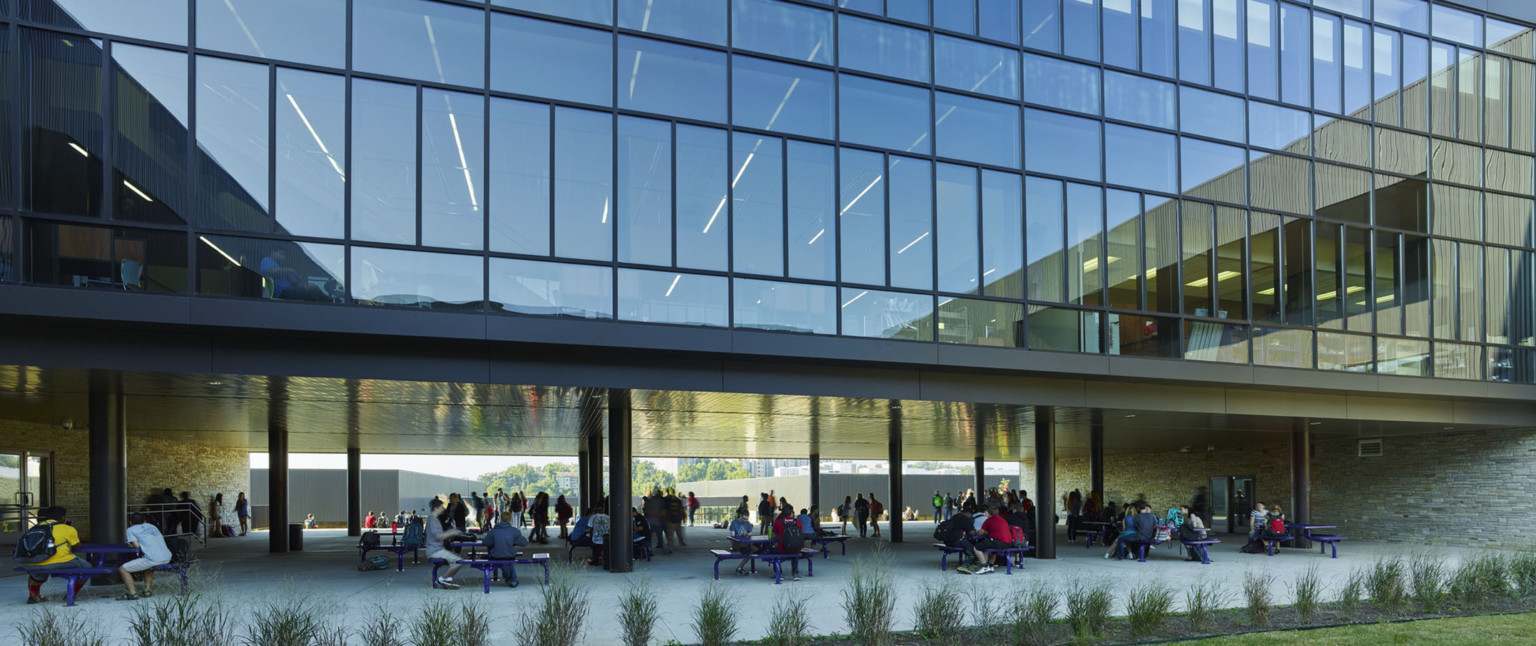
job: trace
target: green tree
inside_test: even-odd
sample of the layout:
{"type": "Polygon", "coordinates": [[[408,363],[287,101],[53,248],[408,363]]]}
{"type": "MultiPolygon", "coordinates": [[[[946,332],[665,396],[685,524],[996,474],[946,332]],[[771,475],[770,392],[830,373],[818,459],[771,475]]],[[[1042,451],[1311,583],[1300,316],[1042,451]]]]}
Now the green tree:
{"type": "Polygon", "coordinates": [[[655,464],[647,460],[632,460],[631,473],[632,494],[636,496],[645,495],[658,488],[665,489],[677,486],[677,479],[675,475],[657,468],[655,464]]]}
{"type": "Polygon", "coordinates": [[[735,461],[705,459],[698,462],[686,464],[679,468],[677,478],[678,482],[689,482],[742,479],[751,477],[749,473],[735,461]]]}
{"type": "Polygon", "coordinates": [[[574,489],[561,486],[558,477],[560,473],[576,471],[577,465],[562,463],[551,463],[539,468],[525,463],[519,463],[510,466],[501,472],[484,474],[479,479],[487,485],[487,489],[493,492],[499,488],[504,489],[508,495],[516,491],[524,491],[530,498],[540,491],[548,493],[552,498],[561,495],[572,495],[577,493],[574,489]]]}

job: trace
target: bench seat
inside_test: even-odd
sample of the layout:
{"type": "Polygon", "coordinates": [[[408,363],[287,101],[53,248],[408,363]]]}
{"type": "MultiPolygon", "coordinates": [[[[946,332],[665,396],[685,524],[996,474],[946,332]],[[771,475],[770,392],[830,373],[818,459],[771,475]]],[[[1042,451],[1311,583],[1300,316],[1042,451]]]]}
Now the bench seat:
{"type": "Polygon", "coordinates": [[[1286,543],[1292,541],[1293,537],[1289,535],[1270,534],[1266,533],[1257,538],[1266,545],[1268,556],[1273,556],[1275,552],[1275,548],[1282,543],[1286,543]]]}
{"type": "Polygon", "coordinates": [[[1208,546],[1222,542],[1220,540],[1211,538],[1192,541],[1181,541],[1185,547],[1200,556],[1202,564],[1210,564],[1208,553],[1208,546]]]}
{"type": "MultiPolygon", "coordinates": [[[[95,567],[73,568],[48,570],[39,572],[50,577],[59,577],[65,579],[66,585],[66,606],[74,606],[76,602],[75,593],[75,585],[78,580],[117,574],[119,568],[108,566],[95,567]]],[[[198,562],[195,558],[182,563],[171,562],[151,567],[152,570],[174,572],[179,575],[183,590],[187,589],[187,569],[198,562]]],[[[13,569],[17,572],[30,572],[26,567],[18,566],[13,569]]]]}
{"type": "Polygon", "coordinates": [[[1337,558],[1337,543],[1347,540],[1349,538],[1339,535],[1326,534],[1318,535],[1308,533],[1306,537],[1309,540],[1320,543],[1320,554],[1324,552],[1327,548],[1332,548],[1332,558],[1337,558]]]}
{"type": "Polygon", "coordinates": [[[1010,574],[1016,558],[1019,562],[1021,568],[1023,555],[1035,549],[1031,546],[1009,546],[1011,547],[987,549],[982,551],[987,554],[1001,556],[1004,558],[1005,566],[1005,574],[1010,574]]]}
{"type": "Polygon", "coordinates": [[[841,549],[841,555],[846,556],[847,542],[849,537],[845,535],[832,535],[828,536],[824,536],[808,537],[809,540],[820,545],[823,558],[829,557],[829,545],[834,542],[840,545],[841,549]]]}
{"type": "MultiPolygon", "coordinates": [[[[501,566],[508,565],[529,564],[541,565],[544,569],[545,574],[544,579],[545,584],[549,584],[549,553],[538,553],[528,557],[519,552],[518,558],[508,559],[461,559],[457,564],[464,567],[470,567],[481,571],[483,575],[484,593],[488,594],[490,590],[490,583],[494,580],[499,580],[501,566]]],[[[441,568],[449,565],[447,559],[433,558],[428,561],[433,564],[431,576],[432,587],[437,588],[438,573],[441,568]]]]}
{"type": "Polygon", "coordinates": [[[730,550],[711,549],[710,552],[715,557],[714,572],[714,576],[715,580],[719,580],[719,567],[721,562],[727,560],[749,559],[752,555],[745,553],[729,551],[730,550]]]}
{"type": "Polygon", "coordinates": [[[931,546],[941,551],[941,571],[947,571],[947,559],[950,554],[964,554],[966,548],[948,546],[946,543],[935,542],[931,546]]]}
{"type": "Polygon", "coordinates": [[[1149,548],[1159,544],[1157,541],[1145,541],[1125,540],[1121,543],[1127,551],[1137,555],[1137,562],[1146,563],[1146,553],[1149,548]]]}
{"type": "Polygon", "coordinates": [[[821,552],[814,548],[802,548],[798,553],[778,553],[770,552],[749,555],[753,562],[755,572],[755,560],[765,560],[773,565],[775,576],[775,585],[780,584],[782,580],[781,566],[786,560],[803,559],[807,562],[807,577],[813,576],[813,556],[821,552]]]}

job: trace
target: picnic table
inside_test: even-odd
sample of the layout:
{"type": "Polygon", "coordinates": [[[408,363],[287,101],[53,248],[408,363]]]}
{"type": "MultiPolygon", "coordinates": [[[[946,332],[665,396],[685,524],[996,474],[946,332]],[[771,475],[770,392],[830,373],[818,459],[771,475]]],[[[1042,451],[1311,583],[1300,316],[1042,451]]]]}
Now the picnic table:
{"type": "Polygon", "coordinates": [[[808,536],[806,539],[821,546],[820,549],[824,559],[829,556],[829,545],[834,542],[840,545],[842,555],[846,555],[846,551],[847,541],[849,537],[845,535],[835,535],[813,536],[808,536]]]}
{"type": "MultiPolygon", "coordinates": [[[[538,564],[544,568],[544,583],[548,585],[550,574],[548,553],[536,553],[530,557],[519,551],[513,559],[462,559],[456,565],[474,568],[483,572],[484,593],[488,594],[490,590],[490,582],[500,579],[500,568],[504,565],[510,565],[515,569],[515,564],[538,564]]],[[[431,575],[432,588],[438,588],[438,573],[440,568],[450,565],[446,559],[433,558],[428,560],[433,564],[431,575]]]]}
{"type": "Polygon", "coordinates": [[[1314,534],[1312,530],[1329,529],[1337,529],[1336,525],[1317,524],[1287,523],[1287,529],[1301,532],[1300,538],[1320,543],[1320,554],[1325,552],[1326,548],[1332,548],[1332,558],[1337,558],[1337,543],[1348,539],[1342,535],[1334,534],[1314,534]]]}
{"type": "Polygon", "coordinates": [[[1111,530],[1112,523],[1104,521],[1082,521],[1083,528],[1079,529],[1078,533],[1085,536],[1085,548],[1091,549],[1096,539],[1101,539],[1107,536],[1111,530]]]}
{"type": "MultiPolygon", "coordinates": [[[[128,544],[114,544],[82,543],[75,545],[71,552],[77,555],[94,556],[86,561],[92,563],[92,567],[56,569],[38,572],[52,577],[56,576],[66,580],[66,606],[75,606],[75,585],[78,580],[117,574],[119,563],[139,557],[142,553],[139,549],[128,544]],[[111,564],[107,563],[108,556],[116,555],[111,564]]],[[[198,561],[190,558],[187,561],[178,563],[174,561],[153,567],[152,570],[173,572],[179,575],[183,589],[187,588],[187,569],[198,561]]],[[[13,568],[17,572],[30,572],[24,565],[13,568]]]]}
{"type": "Polygon", "coordinates": [[[723,550],[710,550],[715,559],[715,579],[719,579],[719,565],[722,560],[747,559],[752,573],[755,574],[755,564],[757,560],[765,560],[773,565],[776,585],[782,582],[782,561],[803,558],[807,561],[807,577],[814,576],[811,556],[821,553],[817,548],[803,548],[797,553],[779,553],[769,550],[777,541],[774,537],[730,536],[729,540],[736,544],[746,546],[749,551],[745,553],[723,550]]]}

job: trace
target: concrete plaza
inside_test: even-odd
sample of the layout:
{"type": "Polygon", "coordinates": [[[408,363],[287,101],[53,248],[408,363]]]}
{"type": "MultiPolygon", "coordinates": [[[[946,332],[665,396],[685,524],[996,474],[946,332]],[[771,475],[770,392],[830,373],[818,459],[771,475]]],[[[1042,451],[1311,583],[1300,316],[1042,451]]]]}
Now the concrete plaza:
{"type": "MultiPolygon", "coordinates": [[[[356,541],[341,530],[306,531],[303,552],[269,554],[265,533],[214,541],[199,553],[201,564],[192,584],[244,621],[265,603],[302,596],[315,604],[328,620],[353,627],[380,606],[390,609],[404,632],[419,615],[423,602],[437,597],[478,602],[492,617],[492,643],[516,643],[521,614],[537,608],[542,569],[532,566],[519,567],[520,588],[510,589],[494,583],[488,596],[481,593],[479,571],[464,569],[458,577],[464,587],[453,592],[428,588],[429,565],[407,563],[405,571],[357,571],[356,541]]],[[[900,630],[913,627],[913,608],[926,584],[947,583],[967,587],[983,585],[997,594],[1044,583],[1059,590],[1075,581],[1111,583],[1116,593],[1117,615],[1130,581],[1163,581],[1181,588],[1201,581],[1228,591],[1228,605],[1237,606],[1244,573],[1257,570],[1275,575],[1278,603],[1289,603],[1291,581],[1309,566],[1317,566],[1329,600],[1351,569],[1372,563],[1380,557],[1430,553],[1451,565],[1484,550],[1351,541],[1343,543],[1337,559],[1300,549],[1282,549],[1274,557],[1240,554],[1241,536],[1222,537],[1226,542],[1211,549],[1212,564],[1188,563],[1167,547],[1153,551],[1146,562],[1103,560],[1104,548],[1065,542],[1065,531],[1060,532],[1057,560],[1029,560],[1012,574],[960,575],[953,569],[940,574],[938,553],[931,546],[932,523],[908,522],[905,528],[906,543],[890,545],[898,599],[895,624],[900,630]]],[[[691,627],[696,600],[713,575],[711,549],[726,549],[726,531],[700,527],[687,529],[688,546],[637,563],[633,575],[617,575],[582,566],[577,573],[591,600],[584,638],[586,644],[615,644],[618,639],[616,600],[630,582],[647,582],[658,597],[661,616],[656,643],[697,641],[691,627]]],[[[722,563],[721,583],[737,592],[740,639],[756,639],[764,635],[772,606],[780,593],[809,597],[813,630],[818,633],[847,632],[840,602],[856,559],[871,552],[873,540],[853,537],[846,558],[833,546],[831,558],[815,560],[815,576],[774,586],[770,568],[759,567],[757,576],[734,575],[734,562],[722,563]]],[[[110,644],[127,638],[126,620],[134,606],[151,601],[121,602],[113,600],[122,586],[87,588],[76,608],[62,609],[62,582],[50,581],[43,590],[66,615],[87,615],[110,632],[110,644]]],[[[15,622],[28,618],[22,575],[7,575],[8,594],[0,595],[0,613],[15,622]]],[[[524,551],[548,551],[554,560],[564,560],[564,541],[553,541],[547,546],[532,545],[524,551]]],[[[155,589],[166,594],[176,589],[172,579],[159,578],[155,589]]],[[[0,631],[0,644],[18,643],[14,629],[0,631]]]]}

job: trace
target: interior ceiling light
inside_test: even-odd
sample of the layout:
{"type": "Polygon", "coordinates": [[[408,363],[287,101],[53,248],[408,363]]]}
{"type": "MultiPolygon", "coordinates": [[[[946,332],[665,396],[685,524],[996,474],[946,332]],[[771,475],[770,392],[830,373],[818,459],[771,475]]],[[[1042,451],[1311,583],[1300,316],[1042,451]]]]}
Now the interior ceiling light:
{"type": "Polygon", "coordinates": [[[69,142],[68,145],[80,154],[85,157],[89,157],[90,156],[88,151],[76,143],[72,142],[69,142]]]}

